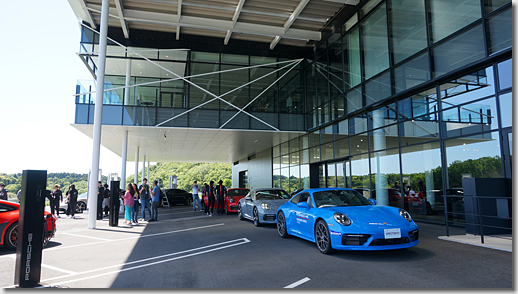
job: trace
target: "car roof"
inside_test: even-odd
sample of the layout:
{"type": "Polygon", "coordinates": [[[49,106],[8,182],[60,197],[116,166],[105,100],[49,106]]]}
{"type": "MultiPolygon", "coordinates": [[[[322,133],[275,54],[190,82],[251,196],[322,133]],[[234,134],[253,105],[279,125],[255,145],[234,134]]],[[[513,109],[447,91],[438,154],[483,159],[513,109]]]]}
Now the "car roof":
{"type": "Polygon", "coordinates": [[[257,191],[255,192],[261,191],[265,191],[274,190],[283,191],[287,192],[283,189],[279,188],[258,188],[251,190],[253,191],[257,191]]]}
{"type": "Polygon", "coordinates": [[[306,189],[299,192],[299,193],[308,192],[312,193],[317,192],[326,191],[337,190],[341,190],[354,191],[354,189],[346,188],[312,188],[310,189],[306,189]]]}
{"type": "Polygon", "coordinates": [[[251,190],[247,188],[228,188],[230,189],[226,189],[229,190],[251,190]]]}

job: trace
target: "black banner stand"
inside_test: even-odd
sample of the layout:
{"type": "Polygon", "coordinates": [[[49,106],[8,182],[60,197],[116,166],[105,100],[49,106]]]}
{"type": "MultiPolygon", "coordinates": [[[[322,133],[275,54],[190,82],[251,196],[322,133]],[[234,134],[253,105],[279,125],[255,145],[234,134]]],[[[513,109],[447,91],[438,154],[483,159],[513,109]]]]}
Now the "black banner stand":
{"type": "Polygon", "coordinates": [[[31,170],[23,170],[22,177],[18,229],[18,234],[15,271],[15,279],[14,284],[19,286],[20,288],[24,288],[40,286],[43,241],[45,198],[45,194],[47,178],[47,171],[31,170]]]}
{"type": "Polygon", "coordinates": [[[111,181],[110,185],[111,191],[111,193],[109,203],[109,226],[118,226],[119,213],[120,201],[120,190],[119,185],[120,187],[120,181],[111,181]]]}

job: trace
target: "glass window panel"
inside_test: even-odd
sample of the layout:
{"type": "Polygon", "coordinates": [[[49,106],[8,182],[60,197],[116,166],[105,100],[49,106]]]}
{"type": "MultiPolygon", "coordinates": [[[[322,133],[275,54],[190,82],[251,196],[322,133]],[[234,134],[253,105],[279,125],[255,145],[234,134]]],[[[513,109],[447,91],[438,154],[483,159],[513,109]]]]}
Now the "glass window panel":
{"type": "Polygon", "coordinates": [[[418,56],[413,59],[402,64],[394,68],[395,92],[397,93],[414,87],[431,79],[429,64],[429,56],[428,51],[418,56]]]}
{"type": "Polygon", "coordinates": [[[368,126],[367,119],[364,115],[360,117],[356,117],[349,120],[349,134],[354,135],[352,134],[357,134],[365,132],[368,130],[368,126]]]}
{"type": "Polygon", "coordinates": [[[289,153],[289,147],[288,142],[284,142],[286,143],[282,143],[280,146],[282,147],[280,147],[281,149],[281,153],[279,154],[283,155],[289,153]]]}
{"type": "Polygon", "coordinates": [[[343,26],[343,32],[345,32],[347,31],[355,25],[358,21],[358,14],[356,13],[348,20],[347,20],[343,26]]]}
{"type": "Polygon", "coordinates": [[[320,145],[320,135],[319,131],[316,131],[311,133],[309,139],[310,137],[310,145],[311,147],[320,145]]]}
{"type": "Polygon", "coordinates": [[[374,7],[382,1],[383,0],[369,0],[361,9],[361,15],[362,17],[369,13],[374,7]]]}
{"type": "MultiPolygon", "coordinates": [[[[222,73],[220,75],[220,90],[221,94],[220,97],[226,101],[240,108],[244,108],[248,104],[249,100],[249,86],[243,86],[249,82],[249,69],[240,69],[242,67],[236,66],[226,65],[222,65],[220,70],[224,70],[239,69],[238,70],[222,73]]],[[[225,103],[221,104],[222,109],[227,110],[234,110],[235,108],[225,103]]]]}
{"type": "Polygon", "coordinates": [[[292,166],[291,168],[290,166],[290,171],[289,184],[290,188],[289,192],[292,192],[299,188],[300,188],[300,177],[299,166],[292,166]]]}
{"type": "Polygon", "coordinates": [[[347,113],[349,113],[362,108],[363,107],[362,96],[361,87],[356,87],[358,88],[353,89],[347,93],[346,99],[347,103],[346,102],[347,108],[347,113]]]}
{"type": "Polygon", "coordinates": [[[372,151],[382,150],[399,146],[398,139],[398,129],[397,125],[393,125],[388,127],[382,128],[369,132],[371,140],[371,147],[372,151]]]}
{"type": "MultiPolygon", "coordinates": [[[[190,78],[192,82],[198,86],[190,85],[189,104],[189,108],[193,108],[197,106],[210,100],[214,99],[214,96],[210,94],[219,95],[219,74],[210,74],[213,72],[219,71],[219,64],[213,64],[191,63],[191,75],[195,75],[209,73],[208,75],[205,75],[194,78],[190,78]]],[[[215,100],[214,103],[210,103],[201,107],[204,109],[219,109],[219,101],[215,100]]]]}
{"type": "Polygon", "coordinates": [[[278,103],[277,99],[278,95],[276,87],[267,88],[274,83],[277,78],[277,74],[274,69],[270,68],[255,68],[250,71],[250,80],[254,82],[249,85],[250,89],[250,99],[254,101],[250,106],[252,111],[265,112],[276,112],[278,109],[278,103]],[[268,88],[265,92],[263,91],[268,88]]]}
{"type": "Polygon", "coordinates": [[[373,153],[370,161],[371,165],[371,188],[373,192],[370,197],[376,199],[377,205],[394,206],[398,207],[399,201],[392,198],[393,192],[390,194],[388,189],[392,187],[392,183],[399,181],[400,177],[399,150],[395,149],[396,150],[390,150],[373,153]]]}
{"type": "Polygon", "coordinates": [[[309,147],[308,135],[305,135],[300,137],[301,143],[301,149],[305,149],[309,147]]]}
{"type": "Polygon", "coordinates": [[[344,97],[345,96],[339,96],[331,101],[332,120],[334,120],[341,117],[345,114],[344,97]]]}
{"type": "Polygon", "coordinates": [[[320,160],[320,147],[312,147],[314,148],[310,148],[310,163],[319,162],[320,160]]]}
{"type": "MultiPolygon", "coordinates": [[[[352,188],[354,189],[359,188],[368,189],[370,188],[369,173],[369,159],[368,154],[361,154],[363,155],[353,156],[351,160],[351,172],[352,188]]],[[[371,194],[368,192],[367,190],[367,194],[371,194]]]]}
{"type": "Polygon", "coordinates": [[[452,0],[430,0],[431,23],[432,31],[432,41],[435,43],[471,23],[481,18],[480,0],[450,1],[452,0]]]}
{"type": "Polygon", "coordinates": [[[298,150],[297,152],[291,153],[290,154],[290,165],[296,165],[300,164],[300,156],[298,150]]]}
{"type": "Polygon", "coordinates": [[[335,138],[343,138],[347,137],[349,128],[348,120],[342,120],[336,124],[335,138]]]}
{"type": "Polygon", "coordinates": [[[280,178],[281,185],[281,189],[283,189],[289,193],[289,178],[290,174],[289,172],[289,168],[283,168],[279,171],[281,171],[280,178]]]}
{"type": "Polygon", "coordinates": [[[368,118],[371,122],[371,125],[372,129],[373,129],[393,124],[397,122],[396,111],[396,107],[395,103],[385,107],[382,107],[378,109],[368,113],[368,118]]]}
{"type": "Polygon", "coordinates": [[[219,63],[219,53],[198,52],[193,51],[191,53],[191,61],[198,62],[206,62],[219,63]]]}
{"type": "Polygon", "coordinates": [[[512,59],[508,59],[508,60],[502,62],[498,64],[498,69],[499,85],[500,89],[504,89],[512,87],[512,76],[513,78],[512,69],[512,59]]]}
{"type": "Polygon", "coordinates": [[[311,110],[315,108],[317,106],[316,95],[316,91],[315,78],[316,70],[315,63],[311,60],[307,60],[309,64],[306,68],[306,92],[307,110],[311,110]]]}
{"type": "Polygon", "coordinates": [[[320,133],[321,143],[327,143],[333,141],[333,127],[331,126],[329,126],[325,128],[321,130],[320,129],[320,133]]]}
{"type": "Polygon", "coordinates": [[[507,93],[499,96],[500,107],[500,111],[501,127],[503,128],[508,127],[512,127],[513,113],[513,108],[512,93],[507,93]]]}
{"type": "Polygon", "coordinates": [[[391,88],[390,75],[390,71],[388,71],[383,74],[366,82],[365,84],[365,88],[366,106],[371,104],[382,100],[390,96],[391,96],[391,88]]]}
{"type": "Polygon", "coordinates": [[[349,142],[348,138],[347,138],[336,141],[335,142],[336,159],[337,158],[349,156],[349,142]]]}
{"type": "Polygon", "coordinates": [[[510,0],[485,0],[485,6],[486,14],[488,14],[507,4],[512,3],[512,1],[510,0]]]}
{"type": "Polygon", "coordinates": [[[319,188],[325,188],[326,184],[325,177],[326,179],[327,170],[325,168],[325,164],[323,163],[321,164],[319,164],[319,188]]]}
{"type": "Polygon", "coordinates": [[[365,71],[365,79],[369,79],[375,75],[381,72],[389,67],[388,41],[387,32],[386,4],[383,4],[370,16],[362,22],[362,35],[365,71]]]}
{"type": "Polygon", "coordinates": [[[351,155],[353,155],[368,152],[368,137],[365,135],[361,135],[357,136],[350,137],[351,141],[350,145],[351,155]]]}
{"type": "Polygon", "coordinates": [[[280,157],[274,157],[273,160],[273,168],[276,169],[280,168],[281,164],[281,160],[280,157]]]}
{"type": "Polygon", "coordinates": [[[495,97],[469,104],[466,104],[455,108],[451,108],[443,111],[442,125],[443,127],[443,136],[448,137],[466,135],[498,128],[498,122],[495,97]]]}
{"type": "Polygon", "coordinates": [[[326,160],[330,160],[334,158],[333,143],[327,143],[329,144],[325,144],[321,145],[321,149],[322,161],[326,160]]]}
{"type": "Polygon", "coordinates": [[[285,75],[283,74],[288,70],[282,70],[279,72],[279,76],[285,76],[279,81],[279,104],[281,112],[290,113],[303,113],[304,107],[304,99],[303,78],[302,71],[292,70],[285,75]]]}
{"type": "Polygon", "coordinates": [[[402,146],[415,144],[431,140],[439,139],[439,124],[435,121],[430,121],[410,120],[412,121],[407,121],[401,124],[399,129],[401,138],[401,142],[402,146]]]}
{"type": "MultiPolygon", "coordinates": [[[[158,59],[158,49],[153,49],[141,47],[127,47],[128,51],[127,53],[128,57],[131,57],[142,58],[141,56],[151,59],[158,59]]],[[[95,50],[98,51],[98,50],[99,49],[95,50]]],[[[141,61],[144,62],[144,60],[141,61]]]]}
{"type": "MultiPolygon", "coordinates": [[[[102,118],[102,124],[105,125],[122,125],[122,110],[123,110],[121,106],[103,105],[102,118]]],[[[154,112],[154,108],[153,111],[151,112],[154,112]]],[[[154,113],[153,116],[154,118],[154,113]]]]}
{"type": "Polygon", "coordinates": [[[448,169],[449,188],[462,188],[462,178],[467,174],[474,178],[493,178],[502,177],[502,166],[500,148],[500,142],[498,132],[492,132],[479,135],[455,139],[445,140],[445,144],[448,169]]]}
{"type": "Polygon", "coordinates": [[[316,74],[315,72],[316,77],[317,99],[317,106],[322,104],[329,100],[328,82],[329,80],[328,75],[327,54],[323,54],[323,55],[319,57],[316,63],[316,74]]]}
{"type": "Polygon", "coordinates": [[[489,34],[489,42],[488,46],[489,54],[491,54],[507,48],[512,47],[512,24],[513,20],[511,7],[495,15],[488,18],[487,23],[488,30],[489,34]]]}
{"type": "Polygon", "coordinates": [[[310,187],[310,168],[308,164],[305,164],[300,166],[300,172],[301,184],[301,188],[305,189],[309,189],[310,187]]]}
{"type": "Polygon", "coordinates": [[[78,104],[76,104],[76,108],[75,123],[78,124],[88,124],[88,105],[78,104]]]}
{"type": "Polygon", "coordinates": [[[451,81],[440,86],[442,107],[444,109],[455,107],[460,104],[478,99],[487,96],[495,94],[493,67],[489,67],[484,69],[451,81]]]}
{"type": "Polygon", "coordinates": [[[425,91],[406,99],[402,100],[398,102],[398,107],[400,118],[400,120],[406,120],[414,118],[428,115],[430,120],[437,120],[436,113],[438,109],[437,101],[435,92],[435,88],[425,91]]]}
{"type": "Polygon", "coordinates": [[[338,163],[336,163],[336,187],[343,188],[347,187],[346,186],[345,184],[344,167],[344,163],[342,162],[338,163]]]}
{"type": "Polygon", "coordinates": [[[281,188],[281,179],[280,181],[281,175],[281,170],[279,169],[273,171],[273,187],[276,188],[281,188]]]}
{"type": "Polygon", "coordinates": [[[485,56],[485,50],[482,26],[478,25],[461,34],[433,48],[433,55],[435,68],[434,77],[436,77],[446,73],[478,60],[485,56]]]}
{"type": "Polygon", "coordinates": [[[334,164],[327,164],[327,187],[336,187],[336,165],[334,164]]]}
{"type": "Polygon", "coordinates": [[[162,60],[172,60],[183,61],[187,61],[187,59],[189,51],[187,50],[164,49],[159,49],[159,59],[162,60]]]}
{"type": "Polygon", "coordinates": [[[234,64],[244,65],[248,65],[249,63],[249,56],[247,55],[243,55],[225,54],[221,54],[221,63],[234,64]]]}
{"type": "Polygon", "coordinates": [[[421,0],[402,0],[398,1],[390,1],[391,28],[392,32],[391,36],[392,50],[394,58],[394,63],[397,63],[427,47],[427,40],[425,10],[425,1],[421,0]]]}
{"type": "Polygon", "coordinates": [[[274,146],[272,149],[272,151],[273,157],[277,157],[280,156],[280,145],[276,145],[278,146],[274,146]]]}
{"type": "Polygon", "coordinates": [[[299,138],[296,138],[289,141],[289,148],[290,152],[294,152],[299,151],[299,138]]]}
{"type": "Polygon", "coordinates": [[[290,157],[287,153],[286,155],[282,155],[280,158],[281,164],[281,168],[285,168],[289,166],[290,162],[290,157]]]}
{"type": "Polygon", "coordinates": [[[301,164],[306,164],[310,163],[309,153],[309,149],[305,149],[305,150],[300,151],[301,160],[301,164]]]}
{"type": "MultiPolygon", "coordinates": [[[[401,168],[402,174],[407,180],[411,189],[415,191],[421,199],[425,199],[432,210],[423,210],[422,207],[412,205],[410,201],[405,201],[405,207],[415,207],[412,216],[432,212],[444,212],[444,203],[443,199],[435,196],[442,188],[442,175],[440,145],[438,141],[429,143],[401,148],[401,168]]],[[[399,179],[394,179],[398,182],[399,179]]]]}
{"type": "MultiPolygon", "coordinates": [[[[271,64],[277,62],[277,58],[273,57],[254,56],[251,56],[250,59],[250,64],[253,65],[271,64]]],[[[276,67],[276,65],[274,64],[270,66],[276,67]]]]}
{"type": "Polygon", "coordinates": [[[79,42],[88,43],[93,43],[94,41],[94,35],[97,33],[95,33],[90,29],[85,27],[81,27],[81,41],[79,42]]]}
{"type": "Polygon", "coordinates": [[[359,31],[358,26],[345,35],[343,44],[345,53],[347,51],[347,59],[345,69],[348,76],[348,81],[346,81],[346,85],[348,88],[352,88],[361,83],[361,73],[360,54],[359,31]]]}

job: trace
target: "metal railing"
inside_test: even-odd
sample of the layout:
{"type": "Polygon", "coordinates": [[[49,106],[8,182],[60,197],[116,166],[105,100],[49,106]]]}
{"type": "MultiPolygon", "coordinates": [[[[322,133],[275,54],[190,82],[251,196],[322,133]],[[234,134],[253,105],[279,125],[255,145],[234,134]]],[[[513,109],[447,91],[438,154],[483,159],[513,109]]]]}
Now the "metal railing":
{"type": "Polygon", "coordinates": [[[449,237],[450,223],[454,225],[455,223],[455,216],[458,219],[464,218],[463,226],[465,224],[467,232],[469,227],[474,231],[474,235],[476,235],[476,227],[481,239],[481,243],[484,243],[484,228],[491,228],[495,230],[504,231],[509,230],[510,235],[512,232],[512,197],[484,196],[458,195],[442,195],[444,202],[445,223],[447,236],[449,237]],[[481,206],[481,200],[488,204],[488,200],[494,200],[496,209],[496,215],[483,214],[483,211],[488,209],[481,206]],[[462,204],[463,210],[462,212],[452,210],[454,202],[456,204],[462,204]],[[499,221],[489,221],[492,220],[500,220],[500,222],[508,222],[508,226],[497,225],[492,224],[499,221]],[[498,209],[498,202],[500,202],[501,209],[498,209]],[[451,214],[452,220],[448,219],[451,214]],[[466,204],[468,204],[469,208],[466,208],[466,204]],[[451,211],[449,211],[449,207],[452,207],[451,211]]]}

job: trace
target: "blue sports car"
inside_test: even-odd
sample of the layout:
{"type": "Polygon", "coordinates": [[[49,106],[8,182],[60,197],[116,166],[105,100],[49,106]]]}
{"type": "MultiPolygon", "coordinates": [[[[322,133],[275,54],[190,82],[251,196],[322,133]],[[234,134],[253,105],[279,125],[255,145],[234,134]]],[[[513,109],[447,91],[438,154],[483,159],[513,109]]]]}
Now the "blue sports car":
{"type": "Polygon", "coordinates": [[[320,188],[305,190],[295,195],[287,202],[279,207],[277,211],[277,227],[279,235],[284,238],[290,235],[296,236],[316,243],[319,250],[324,254],[331,253],[333,249],[348,250],[387,250],[413,247],[419,243],[419,232],[418,227],[413,221],[409,213],[402,209],[386,206],[375,206],[359,193],[351,189],[339,188],[320,188]]]}

